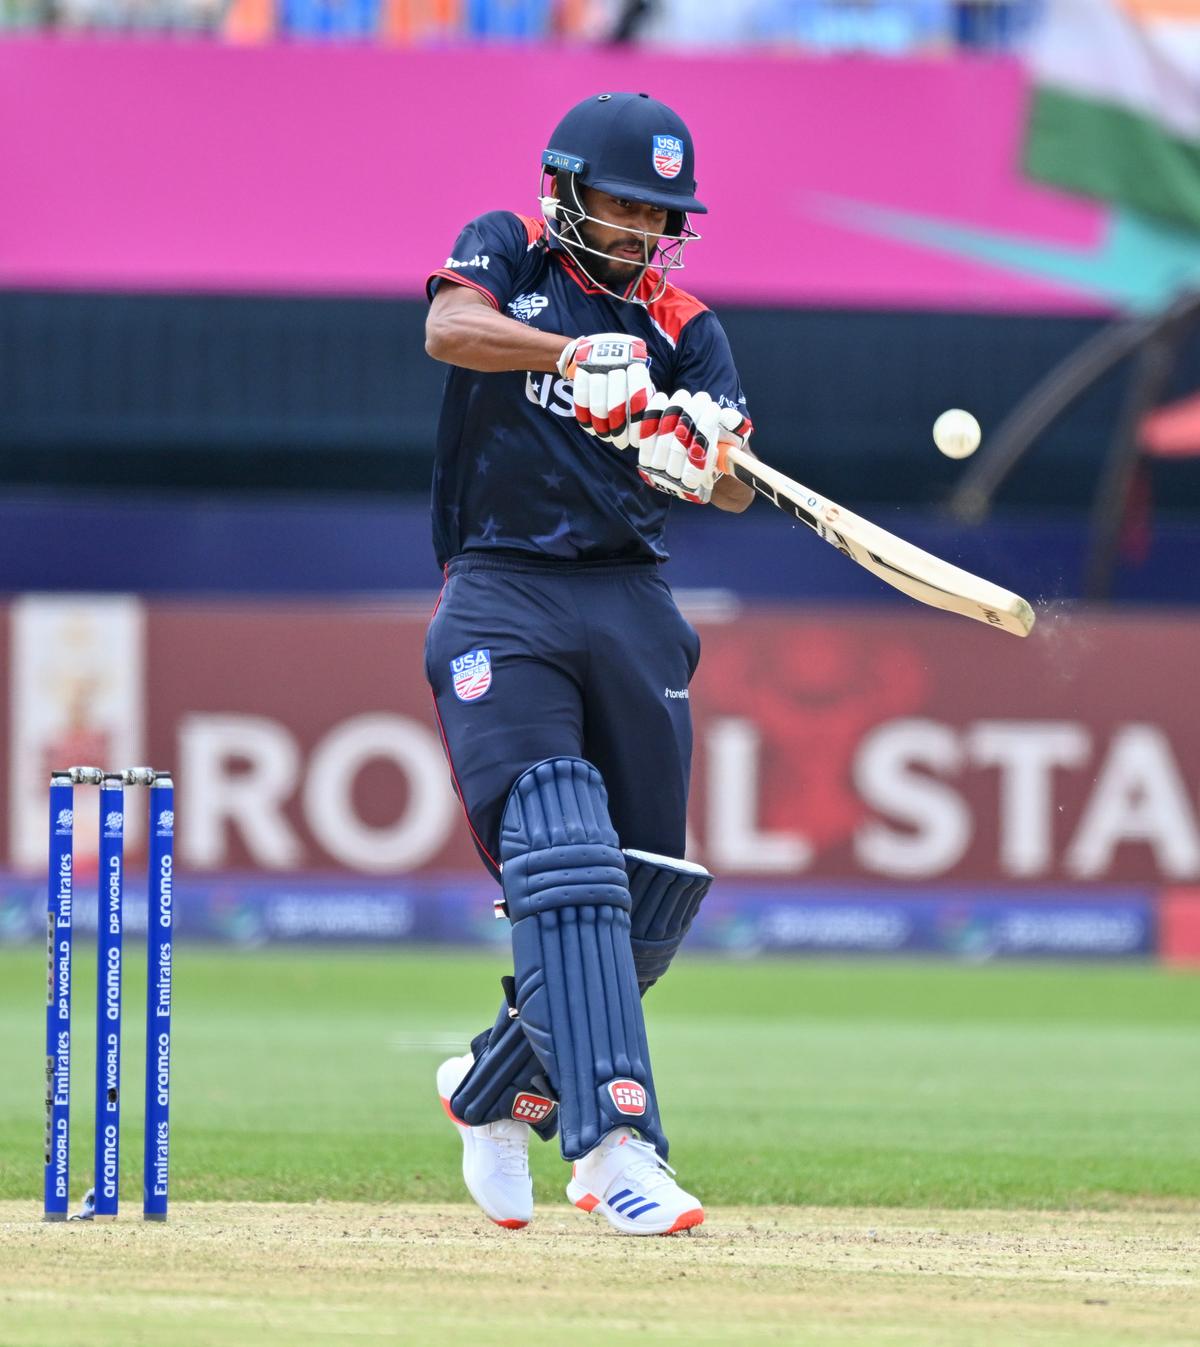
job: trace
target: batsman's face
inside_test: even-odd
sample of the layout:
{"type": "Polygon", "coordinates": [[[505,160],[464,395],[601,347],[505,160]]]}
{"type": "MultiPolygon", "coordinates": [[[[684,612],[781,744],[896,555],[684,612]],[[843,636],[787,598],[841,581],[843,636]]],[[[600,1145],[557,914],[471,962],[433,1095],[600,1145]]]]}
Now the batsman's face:
{"type": "Polygon", "coordinates": [[[596,261],[597,269],[604,268],[609,274],[597,278],[616,289],[635,280],[653,256],[667,223],[667,211],[650,205],[618,198],[589,187],[582,187],[580,192],[582,208],[594,219],[584,222],[580,230],[586,244],[605,256],[604,262],[596,261]]]}

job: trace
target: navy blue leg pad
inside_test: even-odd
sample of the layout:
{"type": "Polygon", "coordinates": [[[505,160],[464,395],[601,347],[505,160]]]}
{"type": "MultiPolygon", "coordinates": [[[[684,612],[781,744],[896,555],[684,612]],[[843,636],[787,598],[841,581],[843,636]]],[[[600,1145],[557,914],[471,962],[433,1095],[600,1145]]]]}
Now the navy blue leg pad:
{"type": "Polygon", "coordinates": [[[502,1119],[512,1118],[529,1123],[543,1140],[550,1140],[558,1130],[557,1102],[524,1032],[520,1020],[512,1015],[509,1003],[505,1001],[492,1028],[478,1035],[470,1044],[476,1061],[451,1098],[451,1109],[456,1117],[474,1127],[502,1119]]]}
{"type": "Polygon", "coordinates": [[[608,814],[607,798],[599,771],[579,758],[556,758],[536,765],[519,777],[510,794],[501,823],[502,884],[511,921],[518,1011],[521,1025],[558,1098],[561,1152],[568,1161],[583,1157],[617,1126],[631,1125],[666,1158],[668,1150],[658,1114],[630,936],[631,899],[623,857],[608,814]]]}
{"type": "Polygon", "coordinates": [[[632,900],[631,941],[639,988],[643,994],[665,972],[678,950],[714,878],[701,866],[685,861],[627,849],[625,853],[627,875],[632,900]]]}
{"type": "MultiPolygon", "coordinates": [[[[545,1141],[557,1132],[557,1105],[552,1091],[521,1024],[506,999],[492,1028],[479,1034],[471,1044],[475,1063],[456,1091],[450,1104],[455,1116],[474,1126],[512,1117],[527,1121],[545,1141]]],[[[627,849],[624,856],[631,897],[631,943],[640,992],[644,993],[667,970],[712,882],[712,875],[696,864],[627,849]]]]}

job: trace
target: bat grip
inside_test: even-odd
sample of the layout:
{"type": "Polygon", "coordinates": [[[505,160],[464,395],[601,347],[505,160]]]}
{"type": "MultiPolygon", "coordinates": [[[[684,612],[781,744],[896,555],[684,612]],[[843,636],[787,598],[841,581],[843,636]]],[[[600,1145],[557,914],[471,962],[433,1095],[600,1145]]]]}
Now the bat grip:
{"type": "Polygon", "coordinates": [[[729,462],[729,452],[740,447],[740,441],[732,438],[719,438],[718,443],[717,460],[716,465],[718,471],[727,475],[731,470],[729,462]]]}

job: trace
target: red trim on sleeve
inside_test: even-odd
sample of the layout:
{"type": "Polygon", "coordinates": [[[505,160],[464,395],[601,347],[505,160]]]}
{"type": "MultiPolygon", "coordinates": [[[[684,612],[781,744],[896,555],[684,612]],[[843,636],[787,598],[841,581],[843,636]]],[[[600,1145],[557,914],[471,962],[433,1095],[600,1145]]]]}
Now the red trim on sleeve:
{"type": "Polygon", "coordinates": [[[546,231],[546,222],[542,219],[526,216],[513,212],[525,228],[527,244],[532,245],[540,240],[546,231]]]}
{"type": "Polygon", "coordinates": [[[482,294],[493,308],[499,311],[500,305],[494,295],[484,286],[464,276],[460,272],[447,268],[439,268],[430,274],[426,280],[425,287],[427,298],[431,301],[434,293],[431,289],[432,282],[436,279],[446,280],[475,290],[482,294]]]}

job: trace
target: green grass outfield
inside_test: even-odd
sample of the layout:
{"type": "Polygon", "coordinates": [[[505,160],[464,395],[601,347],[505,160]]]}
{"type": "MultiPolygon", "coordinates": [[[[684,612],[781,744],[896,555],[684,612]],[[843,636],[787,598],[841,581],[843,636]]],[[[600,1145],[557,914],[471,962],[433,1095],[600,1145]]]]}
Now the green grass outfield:
{"type": "MultiPolygon", "coordinates": [[[[711,1204],[1104,1209],[1136,1201],[1167,1207],[1200,1199],[1200,977],[1144,966],[988,965],[814,961],[730,962],[683,959],[647,1000],[660,1097],[680,1179],[711,1204]]],[[[237,952],[181,945],[177,955],[171,1197],[177,1200],[461,1202],[460,1148],[435,1099],[434,1067],[491,1018],[499,996],[497,955],[441,952],[237,952]]],[[[0,1198],[36,1200],[40,1196],[45,965],[40,949],[0,950],[0,1198]]],[[[94,943],[77,942],[72,1194],[81,1194],[90,1178],[94,1019],[94,943]]],[[[127,964],[123,1202],[135,1212],[140,1199],[143,967],[127,964]]],[[[534,1147],[539,1201],[560,1200],[566,1169],[552,1146],[534,1147]]]]}

